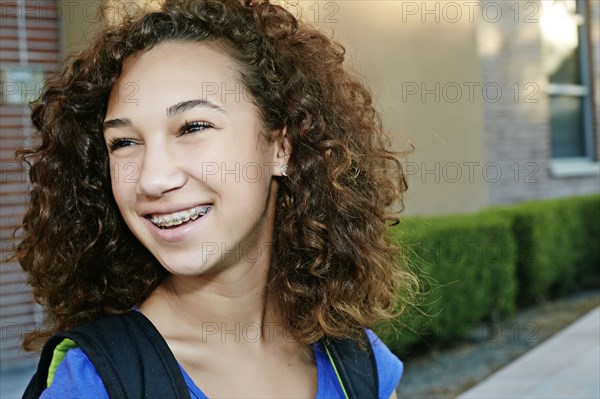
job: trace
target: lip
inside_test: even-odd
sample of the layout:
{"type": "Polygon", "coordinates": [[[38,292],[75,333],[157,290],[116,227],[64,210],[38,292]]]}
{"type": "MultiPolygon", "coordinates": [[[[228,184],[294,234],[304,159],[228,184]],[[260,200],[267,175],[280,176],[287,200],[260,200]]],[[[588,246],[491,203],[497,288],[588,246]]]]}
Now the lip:
{"type": "Polygon", "coordinates": [[[188,204],[163,206],[159,207],[147,208],[142,209],[139,214],[144,217],[155,216],[162,216],[194,208],[205,206],[214,205],[212,202],[201,202],[203,203],[198,203],[188,204]]]}
{"type": "MultiPolygon", "coordinates": [[[[211,214],[213,209],[212,208],[204,215],[194,220],[191,220],[179,226],[166,229],[162,229],[155,225],[149,218],[145,217],[143,219],[148,225],[150,230],[156,239],[160,241],[172,243],[183,240],[194,232],[198,228],[202,225],[206,217],[207,217],[211,214]]],[[[165,212],[168,213],[175,212],[177,211],[165,212]]],[[[181,208],[184,210],[189,208],[181,208]]],[[[190,208],[195,207],[192,205],[190,208]]],[[[207,203],[202,205],[208,205],[207,203]]]]}

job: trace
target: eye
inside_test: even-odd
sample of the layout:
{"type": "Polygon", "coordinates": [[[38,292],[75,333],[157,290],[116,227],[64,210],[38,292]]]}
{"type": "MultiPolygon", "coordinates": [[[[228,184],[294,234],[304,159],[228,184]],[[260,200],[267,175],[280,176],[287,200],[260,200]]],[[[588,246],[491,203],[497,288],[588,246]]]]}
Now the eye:
{"type": "Polygon", "coordinates": [[[113,138],[109,141],[108,146],[109,150],[112,152],[121,148],[129,146],[136,144],[136,142],[130,139],[124,138],[113,138]]]}
{"type": "Polygon", "coordinates": [[[203,121],[186,121],[180,126],[179,131],[181,135],[183,135],[201,132],[202,131],[214,127],[211,123],[203,121]]]}

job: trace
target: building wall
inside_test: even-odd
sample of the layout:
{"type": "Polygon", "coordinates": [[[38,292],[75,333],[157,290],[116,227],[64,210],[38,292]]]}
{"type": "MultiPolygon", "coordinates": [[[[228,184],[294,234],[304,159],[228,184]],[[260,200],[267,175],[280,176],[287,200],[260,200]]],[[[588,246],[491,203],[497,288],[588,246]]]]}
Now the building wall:
{"type": "MultiPolygon", "coordinates": [[[[500,165],[503,177],[489,183],[490,204],[512,203],[527,200],[587,194],[600,191],[598,176],[554,177],[550,171],[551,157],[550,114],[547,90],[548,80],[542,69],[542,41],[539,21],[540,13],[540,2],[499,2],[488,0],[480,0],[481,7],[490,10],[500,7],[503,17],[496,21],[493,14],[479,15],[478,34],[478,45],[483,81],[498,83],[507,93],[499,102],[489,101],[484,102],[485,115],[487,162],[500,165]]],[[[598,2],[589,2],[595,13],[594,20],[591,25],[598,31],[598,2]]],[[[595,127],[596,149],[596,161],[598,156],[598,123],[595,127]]],[[[593,77],[598,85],[598,66],[596,61],[593,77]]],[[[595,60],[598,58],[598,40],[595,36],[595,60]]],[[[596,116],[598,106],[596,101],[596,116]]]]}
{"type": "Polygon", "coordinates": [[[106,6],[102,0],[87,0],[83,1],[59,0],[59,6],[61,10],[61,50],[63,55],[70,54],[84,48],[87,43],[93,38],[97,31],[105,22],[104,10],[106,6]]]}
{"type": "Polygon", "coordinates": [[[304,5],[302,17],[309,22],[316,22],[324,31],[329,32],[346,47],[349,61],[355,71],[372,87],[376,106],[381,111],[385,128],[394,135],[395,148],[402,150],[408,147],[407,140],[414,144],[415,150],[403,161],[408,177],[408,188],[405,214],[441,214],[476,211],[488,204],[488,186],[482,174],[486,161],[484,134],[485,130],[480,68],[476,48],[476,19],[470,15],[467,3],[451,1],[420,2],[412,1],[360,1],[343,2],[300,2],[304,5]]]}
{"type": "Polygon", "coordinates": [[[588,13],[590,21],[589,31],[591,60],[592,65],[590,69],[592,73],[592,77],[591,77],[594,102],[593,108],[594,120],[595,142],[597,154],[600,154],[600,1],[588,1],[588,13]]]}
{"type": "Polygon", "coordinates": [[[80,48],[94,28],[101,23],[100,1],[70,2],[52,0],[34,1],[2,1],[0,8],[0,53],[2,77],[2,94],[0,100],[0,229],[1,251],[0,276],[0,324],[1,328],[0,351],[0,362],[3,368],[12,366],[28,358],[20,349],[20,342],[24,334],[32,330],[41,319],[40,309],[32,303],[30,287],[26,284],[26,277],[17,262],[11,259],[20,234],[13,238],[13,232],[20,224],[24,214],[27,201],[27,178],[25,170],[17,163],[14,153],[19,148],[31,146],[35,141],[29,122],[30,112],[27,102],[34,100],[39,93],[45,79],[58,71],[59,62],[67,52],[80,48]],[[39,79],[26,83],[13,80],[16,75],[5,74],[9,71],[32,71],[39,79]],[[24,91],[17,96],[23,99],[23,104],[11,104],[8,96],[16,87],[25,87],[24,91]]]}
{"type": "MultiPolygon", "coordinates": [[[[8,105],[5,100],[15,83],[4,77],[2,82],[2,101],[0,101],[0,163],[2,167],[0,178],[0,235],[2,255],[0,266],[0,325],[1,329],[0,350],[0,362],[3,368],[22,360],[23,354],[19,348],[22,335],[34,326],[37,311],[32,303],[30,290],[26,283],[26,277],[16,262],[10,260],[16,240],[12,238],[13,230],[18,227],[24,213],[27,191],[27,183],[25,173],[15,161],[14,151],[18,148],[31,143],[31,132],[29,121],[29,109],[27,105],[8,105]]],[[[55,70],[60,57],[60,27],[57,13],[58,7],[56,1],[38,2],[3,2],[0,8],[0,57],[2,61],[1,68],[3,72],[14,66],[36,67],[47,76],[55,70]]],[[[28,86],[22,95],[28,100],[33,100],[40,81],[37,85],[28,86]]]]}

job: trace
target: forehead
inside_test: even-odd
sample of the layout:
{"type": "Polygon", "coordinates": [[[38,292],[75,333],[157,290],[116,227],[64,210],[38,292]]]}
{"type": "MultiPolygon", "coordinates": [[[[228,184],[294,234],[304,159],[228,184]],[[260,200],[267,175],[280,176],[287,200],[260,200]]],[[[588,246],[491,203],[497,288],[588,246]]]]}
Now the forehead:
{"type": "Polygon", "coordinates": [[[149,106],[159,101],[165,103],[175,103],[184,98],[211,98],[224,104],[229,96],[231,101],[240,98],[240,93],[244,90],[240,81],[238,69],[233,59],[222,50],[217,44],[209,42],[164,42],[145,52],[129,57],[124,63],[123,70],[111,92],[108,108],[108,113],[117,108],[127,107],[127,103],[134,106],[149,106]]]}
{"type": "Polygon", "coordinates": [[[182,73],[190,72],[196,75],[200,73],[215,73],[221,77],[237,78],[237,70],[235,63],[227,53],[215,42],[182,42],[172,41],[158,44],[149,50],[130,57],[125,61],[120,79],[129,74],[146,74],[159,73],[171,68],[182,73]]]}

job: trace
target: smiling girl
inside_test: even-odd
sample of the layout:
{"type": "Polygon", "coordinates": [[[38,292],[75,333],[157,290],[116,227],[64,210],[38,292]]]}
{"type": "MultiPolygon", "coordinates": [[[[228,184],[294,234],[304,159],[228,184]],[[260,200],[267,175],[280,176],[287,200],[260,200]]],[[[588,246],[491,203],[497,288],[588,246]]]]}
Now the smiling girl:
{"type": "MultiPolygon", "coordinates": [[[[398,263],[397,250],[386,238],[386,220],[396,220],[386,212],[406,188],[401,167],[388,149],[369,91],[343,68],[343,48],[307,24],[302,24],[283,8],[260,1],[195,1],[167,1],[160,11],[145,13],[105,30],[90,48],[73,58],[61,74],[48,82],[33,110],[32,121],[42,138],[39,147],[21,154],[31,165],[31,201],[23,223],[24,237],[17,254],[38,300],[48,311],[47,328],[28,335],[23,343],[27,349],[37,349],[54,333],[134,310],[146,317],[159,332],[182,370],[191,398],[330,398],[345,397],[333,365],[324,358],[319,344],[330,339],[348,338],[360,341],[366,329],[375,358],[381,398],[394,397],[403,366],[368,327],[393,316],[408,303],[415,278],[398,263]]],[[[75,346],[66,352],[42,398],[88,398],[109,397],[97,370],[84,351],[75,346]]]]}

